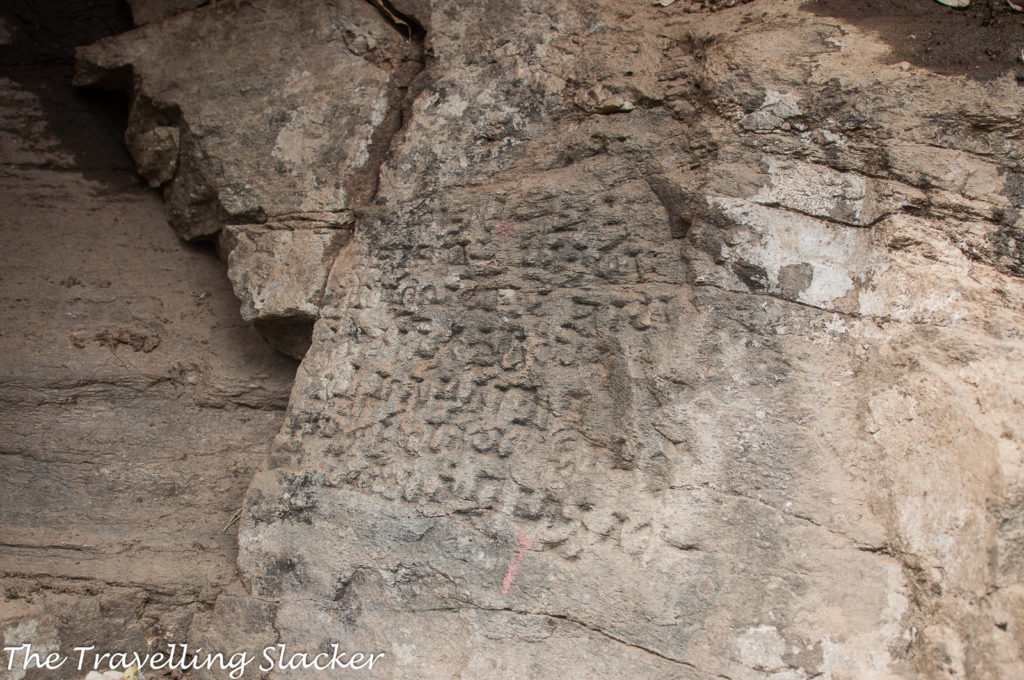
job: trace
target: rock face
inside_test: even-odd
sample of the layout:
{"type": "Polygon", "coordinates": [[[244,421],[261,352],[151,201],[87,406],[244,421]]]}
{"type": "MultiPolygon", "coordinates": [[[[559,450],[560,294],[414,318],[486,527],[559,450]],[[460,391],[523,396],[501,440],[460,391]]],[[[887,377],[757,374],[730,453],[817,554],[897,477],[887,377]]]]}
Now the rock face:
{"type": "Polygon", "coordinates": [[[103,80],[107,72],[130,67],[139,95],[133,105],[127,133],[130,147],[151,184],[167,184],[168,216],[185,238],[199,238],[215,233],[223,223],[305,222],[342,223],[353,198],[372,195],[376,170],[372,162],[374,140],[387,119],[395,75],[409,53],[399,35],[365,2],[352,0],[340,3],[261,3],[206,7],[81,50],[76,83],[87,86],[103,80]],[[333,134],[339,126],[349,131],[346,135],[333,134]]]}
{"type": "MultiPolygon", "coordinates": [[[[365,677],[1014,678],[1024,673],[1024,403],[1022,237],[1024,102],[1018,65],[980,73],[896,60],[903,47],[818,3],[765,0],[749,3],[498,2],[304,3],[258,0],[201,7],[79,51],[78,83],[118,84],[130,68],[133,101],[127,141],[146,179],[164,188],[170,220],[185,238],[219,236],[247,320],[317,320],[270,463],[251,485],[241,520],[238,561],[248,592],[223,595],[209,617],[192,625],[191,640],[214,647],[344,647],[386,654],[365,677]]],[[[936,7],[948,31],[974,18],[936,7]]],[[[992,35],[1018,19],[998,9],[992,35]]]]}
{"type": "MultiPolygon", "coordinates": [[[[119,132],[97,124],[87,102],[59,95],[70,88],[44,69],[14,67],[0,81],[0,201],[4,207],[0,228],[5,237],[0,298],[0,411],[0,639],[6,647],[30,642],[37,651],[71,653],[74,646],[97,644],[108,650],[145,650],[149,640],[184,640],[195,614],[212,608],[219,592],[235,583],[236,544],[232,522],[253,473],[265,461],[269,441],[280,427],[295,365],[274,352],[237,315],[237,302],[216,256],[181,244],[165,220],[160,199],[139,183],[127,155],[92,156],[101,144],[117,145],[119,132]],[[68,125],[102,140],[80,157],[61,142],[52,114],[56,109],[68,116],[68,125]],[[111,169],[109,156],[121,164],[111,169]]],[[[9,668],[5,651],[0,676],[4,680],[53,680],[54,672],[9,668]]]]}
{"type": "Polygon", "coordinates": [[[319,306],[330,258],[351,232],[352,207],[373,199],[384,146],[401,120],[397,102],[422,63],[418,43],[407,42],[367,2],[218,4],[177,15],[188,3],[135,3],[133,9],[137,23],[148,23],[151,15],[171,18],[81,50],[76,84],[122,87],[129,71],[134,94],[125,140],[142,174],[153,187],[164,187],[168,219],[187,240],[213,238],[225,224],[236,225],[222,244],[245,320],[258,320],[260,330],[284,352],[301,357],[308,345],[309,326],[319,306]],[[307,259],[328,257],[313,264],[307,259]]]}

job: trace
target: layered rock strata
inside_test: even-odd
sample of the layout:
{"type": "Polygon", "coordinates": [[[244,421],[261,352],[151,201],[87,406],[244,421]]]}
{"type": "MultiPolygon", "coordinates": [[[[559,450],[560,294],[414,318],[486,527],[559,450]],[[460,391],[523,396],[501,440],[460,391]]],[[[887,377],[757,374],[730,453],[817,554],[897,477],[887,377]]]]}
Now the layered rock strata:
{"type": "MultiPolygon", "coordinates": [[[[246,319],[315,323],[270,465],[252,481],[241,522],[239,565],[249,593],[222,597],[208,622],[193,625],[193,639],[210,645],[325,647],[333,641],[386,655],[367,677],[685,677],[776,678],[1017,677],[1024,662],[1024,541],[1021,208],[1024,203],[1020,66],[976,72],[907,63],[883,35],[816,3],[768,0],[746,3],[503,2],[295,3],[212,3],[80,51],[80,84],[130,84],[134,100],[127,141],[145,177],[164,189],[169,217],[183,237],[220,238],[246,319]]],[[[969,18],[941,8],[951,30],[969,18]]]]}

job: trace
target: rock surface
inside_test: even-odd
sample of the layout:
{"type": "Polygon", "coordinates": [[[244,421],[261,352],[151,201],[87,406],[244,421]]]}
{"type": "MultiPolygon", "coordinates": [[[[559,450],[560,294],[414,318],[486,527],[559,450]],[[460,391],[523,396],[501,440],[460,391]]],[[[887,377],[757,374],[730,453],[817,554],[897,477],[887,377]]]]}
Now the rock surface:
{"type": "MultiPolygon", "coordinates": [[[[186,240],[213,238],[225,223],[244,225],[237,233],[262,234],[260,251],[269,253],[265,240],[272,237],[293,254],[283,258],[296,265],[306,244],[315,252],[333,254],[333,245],[351,233],[352,207],[370,201],[376,192],[378,168],[388,139],[400,122],[401,110],[396,104],[422,63],[418,44],[404,40],[370,3],[358,0],[325,3],[312,1],[296,3],[218,3],[178,15],[161,3],[133,6],[138,24],[139,14],[160,11],[167,19],[80,50],[75,83],[125,88],[128,72],[134,94],[126,139],[141,173],[152,186],[164,186],[168,219],[186,240]],[[313,231],[293,238],[283,231],[313,231]],[[182,73],[203,74],[199,77],[182,77],[182,73]]],[[[267,321],[258,327],[274,345],[300,357],[308,344],[308,330],[293,338],[295,325],[314,316],[330,262],[326,260],[287,282],[277,282],[271,303],[262,298],[268,291],[264,274],[232,275],[245,319],[267,321]],[[293,319],[282,327],[281,318],[293,319]]],[[[252,238],[229,238],[223,255],[235,263],[252,258],[252,238]],[[244,252],[233,253],[230,247],[241,243],[244,252]]],[[[257,270],[278,267],[259,258],[246,268],[257,270]]]]}
{"type": "MultiPolygon", "coordinates": [[[[317,319],[269,465],[253,479],[240,522],[238,562],[246,588],[227,592],[191,626],[190,641],[219,648],[327,648],[331,643],[386,656],[364,677],[1015,678],[1024,673],[1024,366],[1022,72],[1013,62],[915,61],[922,53],[826,2],[572,2],[437,0],[384,4],[344,0],[293,11],[293,2],[215,3],[80,50],[77,82],[116,85],[132,70],[128,142],[147,180],[164,184],[169,216],[185,238],[218,236],[247,319],[317,319]]],[[[968,27],[998,46],[1020,18],[996,9],[990,24],[968,27]]],[[[952,32],[974,19],[931,4],[934,25],[952,32]]]]}
{"type": "MultiPolygon", "coordinates": [[[[176,159],[182,172],[165,171],[172,178],[166,190],[169,217],[187,239],[207,236],[218,230],[223,222],[252,223],[343,213],[356,195],[373,194],[368,177],[375,136],[386,120],[394,72],[402,67],[407,50],[402,40],[366,1],[352,0],[339,3],[262,3],[207,6],[80,50],[76,83],[87,86],[102,81],[107,72],[131,67],[135,88],[143,94],[133,106],[128,138],[159,134],[170,122],[180,127],[180,153],[167,155],[168,165],[176,159]],[[332,134],[339,126],[348,130],[346,135],[332,134]],[[200,74],[204,77],[182,77],[183,73],[200,74]]],[[[141,140],[130,149],[148,150],[157,144],[141,140]]],[[[145,157],[142,167],[150,167],[153,159],[145,157]]]]}
{"type": "MultiPolygon", "coordinates": [[[[30,642],[37,651],[72,653],[72,646],[95,644],[106,650],[145,650],[153,640],[184,641],[195,613],[211,610],[219,593],[236,582],[236,524],[231,522],[253,473],[266,459],[268,444],[280,426],[296,365],[273,351],[237,315],[237,300],[215,254],[180,243],[167,223],[160,198],[142,184],[119,140],[125,123],[93,99],[71,96],[70,75],[61,64],[20,64],[4,53],[4,74],[0,81],[0,228],[5,241],[0,268],[0,542],[0,639],[4,646],[30,642]]],[[[6,651],[0,669],[2,680],[54,680],[54,672],[8,668],[6,651]]],[[[66,677],[82,680],[90,669],[66,677]]]]}

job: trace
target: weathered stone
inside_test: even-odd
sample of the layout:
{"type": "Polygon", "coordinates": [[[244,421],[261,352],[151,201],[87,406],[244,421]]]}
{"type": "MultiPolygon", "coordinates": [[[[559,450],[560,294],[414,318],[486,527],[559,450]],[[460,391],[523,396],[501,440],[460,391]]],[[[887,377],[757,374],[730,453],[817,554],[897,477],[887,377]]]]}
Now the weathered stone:
{"type": "MultiPolygon", "coordinates": [[[[360,218],[353,241],[335,261],[311,348],[301,367],[278,448],[279,468],[260,473],[250,492],[239,557],[255,597],[284,603],[274,618],[281,636],[323,646],[341,625],[347,637],[391,654],[379,676],[449,677],[453,668],[507,663],[536,641],[570,668],[584,668],[584,655],[646,649],[652,675],[667,672],[744,677],[758,671],[804,676],[901,677],[949,655],[964,673],[979,673],[988,609],[969,605],[996,577],[986,557],[1001,544],[1010,562],[1017,548],[996,540],[997,519],[984,505],[1005,503],[998,466],[1020,459],[1017,444],[999,451],[984,443],[996,422],[979,414],[951,417],[955,389],[988,395],[994,384],[965,383],[937,365],[910,369],[907,353],[936,352],[958,334],[975,342],[973,362],[997,361],[984,327],[1017,322],[1016,304],[984,295],[991,285],[1017,301],[1022,287],[990,267],[966,275],[967,258],[945,235],[963,229],[984,242],[989,227],[968,226],[954,211],[967,204],[971,221],[983,222],[1008,201],[1001,190],[931,195],[909,165],[885,177],[871,162],[904,143],[898,133],[859,132],[831,120],[802,89],[838,87],[828,78],[841,73],[847,88],[912,87],[921,117],[949,87],[941,76],[897,86],[900,70],[878,67],[871,37],[847,36],[867,68],[852,72],[821,35],[840,35],[806,17],[802,26],[745,32],[743,11],[676,20],[658,44],[640,29],[661,10],[631,11],[632,28],[615,7],[561,8],[558,31],[527,14],[504,14],[505,29],[522,40],[502,45],[485,30],[495,16],[462,2],[454,13],[436,6],[427,29],[436,62],[382,176],[379,204],[360,218]],[[976,482],[966,494],[916,473],[915,420],[893,420],[911,406],[948,425],[928,428],[928,451],[976,482]],[[693,111],[708,97],[720,120],[679,121],[669,99],[690,97],[693,111]],[[810,58],[823,73],[808,86],[792,65],[810,58]],[[624,91],[646,108],[608,103],[624,91]],[[965,597],[929,595],[929,582],[965,597]],[[695,141],[710,134],[720,152],[695,141]],[[437,658],[406,650],[443,649],[437,658]]],[[[895,95],[859,115],[894,126],[895,95]]],[[[1010,84],[998,82],[983,96],[998,100],[1010,84]]],[[[533,677],[555,677],[563,670],[534,668],[533,677]]],[[[1008,652],[999,674],[1020,663],[1008,652]]]]}
{"type": "MultiPolygon", "coordinates": [[[[653,102],[686,95],[694,63],[724,120],[689,127],[656,109],[585,120],[568,115],[573,105],[604,114],[620,50],[644,66],[647,41],[599,5],[582,15],[563,6],[558,33],[511,14],[507,28],[544,51],[487,44],[483,15],[461,3],[455,24],[432,25],[437,76],[412,103],[413,117],[383,174],[381,207],[359,221],[354,241],[337,258],[311,348],[301,368],[279,447],[282,468],[260,474],[251,491],[240,560],[256,596],[294,603],[308,597],[323,604],[286,607],[275,617],[282,633],[323,645],[337,621],[328,602],[357,617],[344,631],[394,654],[381,674],[447,677],[453,666],[507,662],[530,634],[504,634],[505,620],[568,622],[612,648],[638,648],[699,674],[744,677],[758,671],[801,677],[906,677],[948,656],[965,674],[1010,673],[1022,660],[1003,646],[999,663],[982,661],[992,614],[970,604],[996,576],[988,557],[999,544],[1012,564],[1018,548],[996,538],[997,517],[982,506],[1009,502],[998,466],[1021,459],[1018,445],[990,448],[994,419],[952,412],[953,383],[979,397],[1009,388],[955,379],[939,363],[912,369],[904,357],[939,352],[957,333],[975,343],[970,363],[998,361],[983,329],[992,323],[1016,325],[1016,304],[984,294],[996,286],[1018,301],[1020,282],[970,261],[945,235],[959,229],[986,236],[942,206],[964,204],[909,183],[911,168],[883,177],[871,160],[904,142],[834,124],[806,93],[791,65],[812,58],[824,73],[809,87],[832,88],[826,75],[840,70],[849,87],[894,87],[900,71],[877,66],[870,37],[848,37],[865,68],[838,63],[818,24],[744,33],[743,12],[691,19],[665,31],[667,44],[694,54],[670,55],[656,82],[629,85],[653,102]],[[926,450],[959,473],[940,480],[918,474],[926,450]],[[946,424],[942,428],[894,418],[912,403],[946,424]],[[435,646],[444,638],[444,663],[400,651],[435,646]],[[712,124],[718,156],[693,144],[712,124]],[[747,78],[765,92],[759,101],[744,99],[747,78]],[[893,384],[895,392],[914,401],[875,401],[893,384]],[[964,478],[977,480],[967,494],[945,485],[964,478]],[[495,87],[511,72],[525,87],[495,87]],[[579,55],[571,62],[549,57],[561,49],[579,55]],[[475,632],[507,641],[493,649],[475,632]],[[909,325],[878,329],[875,319],[909,325]],[[456,611],[444,624],[432,611],[456,611]]],[[[975,223],[1006,202],[999,185],[967,197],[975,223]]],[[[913,84],[919,114],[942,101],[947,82],[937,77],[913,84]]],[[[574,669],[585,661],[562,647],[557,623],[541,644],[574,669]]],[[[893,95],[866,113],[880,126],[897,122],[885,103],[911,99],[893,95]]],[[[984,97],[1005,98],[1011,83],[997,82],[984,97]]]]}
{"type": "MultiPolygon", "coordinates": [[[[0,119],[19,144],[0,154],[0,201],[4,206],[2,230],[10,241],[4,251],[0,297],[0,401],[5,425],[0,432],[0,636],[3,647],[30,642],[34,652],[58,652],[71,658],[57,676],[77,661],[73,646],[98,645],[97,651],[147,651],[147,640],[184,641],[194,615],[212,606],[221,589],[235,580],[236,543],[232,521],[254,469],[265,462],[268,443],[280,426],[294,369],[237,316],[237,303],[217,258],[180,243],[168,226],[159,197],[140,184],[120,139],[122,122],[101,126],[90,100],[27,80],[28,85],[2,79],[0,119]],[[73,135],[109,149],[120,165],[102,167],[94,157],[71,154],[73,135]],[[68,116],[74,135],[55,134],[54,110],[68,116]]],[[[3,652],[0,679],[49,680],[55,672],[8,666],[8,654],[3,652]]],[[[65,675],[81,680],[91,669],[65,675]]]]}
{"type": "Polygon", "coordinates": [[[173,179],[177,168],[180,145],[180,133],[178,128],[173,126],[157,126],[138,134],[131,134],[126,137],[128,148],[134,158],[139,172],[147,181],[151,187],[158,187],[173,179]]]}
{"type": "Polygon", "coordinates": [[[248,226],[228,227],[227,241],[231,243],[227,257],[228,273],[241,304],[241,317],[247,321],[286,318],[313,320],[318,316],[329,268],[338,252],[352,234],[349,230],[314,229],[294,230],[272,229],[248,226]]]}
{"type": "Polygon", "coordinates": [[[365,677],[473,677],[1016,678],[1024,667],[1024,633],[1018,612],[1024,580],[1024,431],[1024,284],[1019,276],[1023,161],[1020,86],[1011,73],[988,79],[915,70],[894,62],[880,35],[800,0],[658,4],[445,0],[395,3],[425,29],[425,70],[410,84],[417,32],[380,2],[287,6],[267,0],[197,10],[82,51],[81,83],[130,66],[136,75],[131,130],[179,129],[179,165],[165,197],[184,234],[207,235],[234,221],[220,237],[245,316],[261,323],[316,321],[269,464],[253,480],[240,518],[238,565],[247,591],[224,593],[213,613],[192,625],[191,639],[255,648],[270,638],[313,650],[338,642],[385,657],[365,677]],[[343,246],[332,229],[352,216],[353,234],[343,246]]]}
{"type": "MultiPolygon", "coordinates": [[[[80,50],[76,82],[85,85],[101,81],[104,75],[130,66],[138,86],[157,109],[174,109],[181,126],[182,151],[175,178],[167,190],[169,217],[186,238],[208,237],[224,223],[271,220],[302,212],[338,212],[373,195],[380,134],[386,130],[397,89],[416,56],[405,39],[368,3],[357,0],[300,3],[265,0],[252,4],[207,6],[80,50]],[[204,74],[200,77],[182,77],[183,73],[204,74]]],[[[147,131],[134,137],[133,152],[137,160],[166,155],[166,140],[147,131]]],[[[155,177],[164,178],[165,164],[155,177]]]]}

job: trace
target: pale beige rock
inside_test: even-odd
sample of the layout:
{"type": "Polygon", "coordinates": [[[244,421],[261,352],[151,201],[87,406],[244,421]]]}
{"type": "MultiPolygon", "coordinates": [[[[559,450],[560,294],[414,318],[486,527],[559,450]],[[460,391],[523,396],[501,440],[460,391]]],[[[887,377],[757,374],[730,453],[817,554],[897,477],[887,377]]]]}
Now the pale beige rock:
{"type": "Polygon", "coordinates": [[[318,316],[330,264],[351,235],[349,230],[315,229],[291,230],[246,226],[228,226],[227,239],[232,245],[227,256],[228,273],[241,304],[241,316],[246,321],[280,318],[314,319],[318,316]]]}
{"type": "MultiPolygon", "coordinates": [[[[928,155],[901,155],[908,144],[946,145],[970,166],[976,157],[923,122],[952,85],[939,75],[906,84],[898,66],[880,66],[875,39],[801,14],[800,22],[747,30],[741,12],[689,18],[666,32],[658,79],[629,86],[619,70],[629,54],[642,66],[646,49],[611,5],[578,15],[564,6],[557,34],[526,17],[509,16],[507,28],[541,47],[489,45],[483,11],[463,3],[432,35],[437,78],[412,101],[412,119],[382,174],[382,206],[359,221],[353,242],[337,258],[310,351],[300,370],[278,449],[281,467],[258,475],[242,532],[240,562],[256,597],[283,602],[275,620],[283,635],[323,645],[340,620],[331,602],[356,615],[344,632],[390,655],[380,676],[448,677],[454,667],[512,663],[526,639],[573,668],[587,663],[561,641],[574,630],[614,655],[637,648],[699,677],[925,677],[943,666],[966,677],[1011,676],[1022,661],[1016,646],[993,637],[994,611],[981,601],[997,582],[1018,583],[1019,536],[1004,522],[1020,492],[1018,439],[1001,425],[1020,418],[1021,393],[1015,370],[1021,289],[994,236],[1017,228],[1001,182],[935,184],[928,155]],[[832,119],[814,103],[839,75],[845,87],[890,89],[870,110],[832,119]],[[691,110],[710,104],[720,119],[674,119],[684,106],[657,108],[670,97],[691,99],[691,110]],[[528,89],[496,86],[475,54],[494,54],[495,74],[513,73],[528,89]],[[631,87],[646,93],[649,109],[603,104],[631,87]],[[508,618],[550,621],[550,633],[508,632],[508,618]],[[900,159],[888,174],[869,164],[872,152],[900,159]],[[876,136],[853,125],[859,114],[888,129],[876,136]],[[692,69],[700,69],[701,94],[687,89],[692,69]],[[599,115],[569,120],[563,112],[581,107],[599,115]],[[442,644],[442,661],[413,651],[442,644]],[[802,68],[809,61],[821,68],[809,84],[802,68]],[[838,63],[832,41],[843,41],[844,62],[838,63]],[[693,141],[711,136],[719,154],[693,141]]],[[[1010,97],[1013,85],[1002,80],[975,88],[978,107],[1010,97]]],[[[980,158],[979,177],[1011,176],[980,158]]],[[[533,669],[533,677],[559,677],[563,670],[533,669]]]]}

